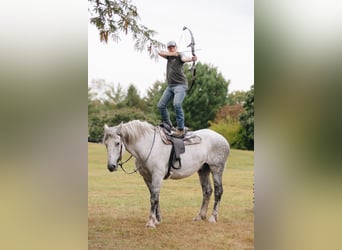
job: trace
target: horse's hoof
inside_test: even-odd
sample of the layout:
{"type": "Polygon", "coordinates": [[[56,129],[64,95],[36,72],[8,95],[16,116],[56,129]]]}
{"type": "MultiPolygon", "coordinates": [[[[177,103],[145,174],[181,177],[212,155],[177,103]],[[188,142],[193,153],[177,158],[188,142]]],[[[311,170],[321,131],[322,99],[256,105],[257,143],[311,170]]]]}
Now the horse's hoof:
{"type": "Polygon", "coordinates": [[[198,215],[192,219],[194,220],[192,221],[198,221],[205,220],[205,216],[204,219],[202,216],[198,215]]]}
{"type": "Polygon", "coordinates": [[[146,227],[149,228],[156,228],[156,225],[153,223],[149,221],[148,223],[147,221],[146,227]]]}
{"type": "Polygon", "coordinates": [[[215,216],[212,215],[208,220],[209,223],[217,223],[217,218],[216,220],[215,216]]]}

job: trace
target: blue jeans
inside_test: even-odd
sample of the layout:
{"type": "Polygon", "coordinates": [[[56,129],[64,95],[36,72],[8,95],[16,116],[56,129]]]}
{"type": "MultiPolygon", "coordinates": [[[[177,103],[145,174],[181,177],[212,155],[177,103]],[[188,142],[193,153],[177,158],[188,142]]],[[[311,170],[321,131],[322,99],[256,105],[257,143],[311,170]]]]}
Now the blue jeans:
{"type": "Polygon", "coordinates": [[[186,95],[187,86],[185,85],[177,85],[175,86],[167,86],[161,98],[158,103],[158,107],[161,113],[162,122],[164,122],[170,125],[172,125],[169,114],[167,109],[167,105],[173,97],[173,103],[174,109],[176,116],[177,127],[180,131],[184,129],[184,113],[182,107],[182,103],[186,95]]]}

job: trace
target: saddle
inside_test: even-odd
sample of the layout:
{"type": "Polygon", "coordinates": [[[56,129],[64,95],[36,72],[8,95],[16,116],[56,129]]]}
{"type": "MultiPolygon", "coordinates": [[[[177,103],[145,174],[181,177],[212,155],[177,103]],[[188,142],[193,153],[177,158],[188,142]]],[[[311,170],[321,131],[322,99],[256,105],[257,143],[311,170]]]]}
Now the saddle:
{"type": "Polygon", "coordinates": [[[162,123],[158,126],[160,133],[162,141],[167,145],[172,145],[172,147],[168,163],[168,170],[165,176],[164,175],[164,179],[166,179],[170,176],[171,172],[171,168],[176,169],[180,169],[181,167],[181,163],[180,154],[184,153],[185,151],[185,145],[188,145],[197,144],[201,142],[201,138],[199,136],[192,132],[187,132],[183,138],[181,138],[173,137],[171,128],[168,124],[162,123]],[[178,167],[174,166],[177,161],[179,162],[179,166],[178,167]]]}

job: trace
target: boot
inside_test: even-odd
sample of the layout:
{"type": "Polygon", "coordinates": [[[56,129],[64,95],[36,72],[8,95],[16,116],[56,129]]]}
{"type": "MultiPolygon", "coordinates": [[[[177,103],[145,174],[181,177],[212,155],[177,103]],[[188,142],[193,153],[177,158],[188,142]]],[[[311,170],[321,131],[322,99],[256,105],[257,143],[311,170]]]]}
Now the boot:
{"type": "Polygon", "coordinates": [[[171,135],[177,138],[184,138],[185,134],[186,134],[187,130],[185,127],[183,130],[178,129],[171,135]]]}

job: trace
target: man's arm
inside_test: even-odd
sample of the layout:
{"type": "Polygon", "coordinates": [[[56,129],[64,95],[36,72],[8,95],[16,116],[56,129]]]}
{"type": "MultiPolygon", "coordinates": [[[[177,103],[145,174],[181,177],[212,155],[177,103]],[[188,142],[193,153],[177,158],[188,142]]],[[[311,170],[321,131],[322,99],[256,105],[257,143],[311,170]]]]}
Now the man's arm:
{"type": "Polygon", "coordinates": [[[162,51],[158,52],[158,55],[164,58],[167,58],[169,56],[178,56],[179,54],[180,53],[176,52],[162,51]]]}
{"type": "MultiPolygon", "coordinates": [[[[158,55],[164,58],[167,58],[169,56],[177,56],[175,57],[179,56],[179,52],[162,51],[161,51],[157,53],[159,54],[158,55]]],[[[181,59],[184,62],[190,62],[197,61],[197,56],[195,56],[189,57],[182,54],[181,59]]]]}
{"type": "Polygon", "coordinates": [[[182,61],[185,62],[190,62],[197,61],[197,56],[188,57],[188,56],[183,55],[181,58],[182,61]]]}

